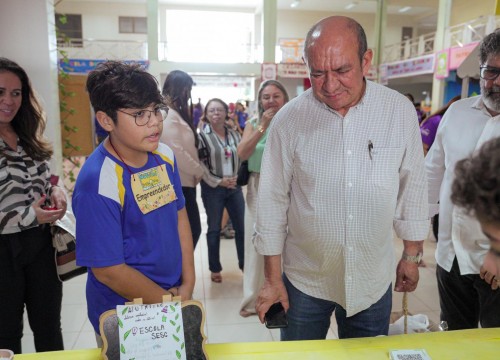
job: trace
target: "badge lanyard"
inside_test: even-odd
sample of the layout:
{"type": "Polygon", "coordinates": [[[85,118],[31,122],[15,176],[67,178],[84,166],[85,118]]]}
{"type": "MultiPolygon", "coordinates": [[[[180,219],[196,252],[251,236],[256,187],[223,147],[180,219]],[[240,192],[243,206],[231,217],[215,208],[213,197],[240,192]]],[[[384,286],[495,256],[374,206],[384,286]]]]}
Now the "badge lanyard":
{"type": "Polygon", "coordinates": [[[143,214],[146,214],[163,206],[168,204],[177,199],[176,194],[168,176],[166,169],[165,164],[160,164],[155,156],[153,156],[158,166],[134,174],[113,145],[110,138],[109,139],[110,145],[123,163],[131,175],[131,186],[135,201],[143,214]],[[135,180],[137,176],[138,181],[135,180]]]}
{"type": "Polygon", "coordinates": [[[223,176],[232,176],[233,174],[232,158],[233,154],[231,150],[229,145],[228,134],[227,128],[225,128],[225,143],[224,145],[217,134],[215,134],[218,141],[224,152],[225,158],[225,160],[223,164],[223,176]]]}

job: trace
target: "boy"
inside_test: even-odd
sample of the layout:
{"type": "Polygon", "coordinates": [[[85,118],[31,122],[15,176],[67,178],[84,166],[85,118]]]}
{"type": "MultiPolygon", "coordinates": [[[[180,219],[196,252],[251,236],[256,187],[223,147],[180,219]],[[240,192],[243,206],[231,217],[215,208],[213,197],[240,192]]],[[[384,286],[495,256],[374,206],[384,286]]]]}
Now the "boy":
{"type": "Polygon", "coordinates": [[[155,78],[137,65],[128,65],[113,61],[99,64],[88,76],[86,87],[99,124],[110,134],[90,156],[79,173],[73,196],[73,208],[76,216],[77,264],[89,267],[86,291],[89,320],[99,335],[99,316],[104,312],[135,298],[142,298],[144,303],[159,303],[165,294],[178,295],[184,300],[191,299],[195,281],[192,237],[186,212],[177,165],[172,150],[158,141],[162,132],[162,123],[168,110],[164,104],[155,78]]]}
{"type": "Polygon", "coordinates": [[[474,215],[478,220],[485,235],[489,238],[491,247],[485,258],[480,275],[494,290],[498,289],[500,282],[500,138],[497,137],[483,144],[477,153],[471,157],[457,162],[455,169],[455,179],[452,188],[452,202],[458,206],[463,207],[474,215]]]}

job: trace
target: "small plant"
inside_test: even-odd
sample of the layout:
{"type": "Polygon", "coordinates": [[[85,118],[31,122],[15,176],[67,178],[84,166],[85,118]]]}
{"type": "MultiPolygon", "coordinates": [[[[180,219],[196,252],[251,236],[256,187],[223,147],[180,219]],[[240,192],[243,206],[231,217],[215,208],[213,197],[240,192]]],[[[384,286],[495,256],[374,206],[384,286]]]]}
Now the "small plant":
{"type": "MultiPolygon", "coordinates": [[[[75,170],[81,168],[81,162],[79,157],[70,156],[73,151],[77,152],[81,150],[80,146],[74,145],[71,141],[70,135],[78,132],[78,127],[71,125],[69,120],[75,113],[75,109],[68,106],[68,99],[75,97],[75,92],[71,91],[66,88],[65,81],[69,80],[69,75],[63,66],[58,66],[58,84],[60,97],[59,102],[62,143],[64,151],[63,160],[63,173],[64,183],[69,193],[72,193],[75,181],[76,181],[75,170]]],[[[61,49],[60,44],[64,44],[69,42],[69,38],[60,30],[58,24],[66,24],[67,20],[66,15],[62,14],[57,16],[56,21],[56,35],[58,43],[57,49],[60,63],[69,64],[69,59],[67,51],[61,49]]],[[[55,3],[54,6],[57,6],[62,0],[55,3]]]]}

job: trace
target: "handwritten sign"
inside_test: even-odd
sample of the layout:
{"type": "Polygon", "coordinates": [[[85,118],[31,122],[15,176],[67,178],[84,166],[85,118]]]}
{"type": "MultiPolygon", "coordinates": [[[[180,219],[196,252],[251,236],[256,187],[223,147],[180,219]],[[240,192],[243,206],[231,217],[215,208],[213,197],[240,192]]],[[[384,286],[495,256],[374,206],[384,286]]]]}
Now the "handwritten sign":
{"type": "Polygon", "coordinates": [[[120,360],[177,360],[186,359],[184,332],[181,306],[181,302],[166,302],[159,304],[141,305],[143,304],[118,305],[116,309],[118,317],[118,321],[120,345],[120,360]]]}

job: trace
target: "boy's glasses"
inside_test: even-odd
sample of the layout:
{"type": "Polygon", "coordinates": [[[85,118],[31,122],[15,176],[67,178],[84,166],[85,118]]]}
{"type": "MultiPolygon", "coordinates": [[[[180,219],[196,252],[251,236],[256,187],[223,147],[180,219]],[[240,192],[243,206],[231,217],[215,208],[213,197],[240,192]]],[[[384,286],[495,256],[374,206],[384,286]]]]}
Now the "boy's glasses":
{"type": "Polygon", "coordinates": [[[480,77],[485,80],[495,80],[500,74],[500,68],[495,67],[481,66],[480,69],[480,77]]]}
{"type": "Polygon", "coordinates": [[[128,115],[134,117],[137,126],[144,126],[148,124],[151,118],[152,114],[154,115],[159,122],[161,122],[165,120],[167,116],[169,108],[165,106],[158,106],[151,110],[144,109],[134,113],[130,113],[120,110],[116,110],[120,112],[128,115]]]}

